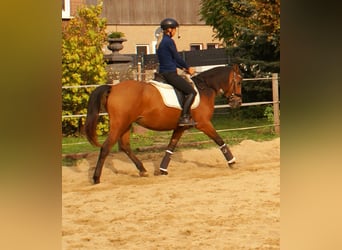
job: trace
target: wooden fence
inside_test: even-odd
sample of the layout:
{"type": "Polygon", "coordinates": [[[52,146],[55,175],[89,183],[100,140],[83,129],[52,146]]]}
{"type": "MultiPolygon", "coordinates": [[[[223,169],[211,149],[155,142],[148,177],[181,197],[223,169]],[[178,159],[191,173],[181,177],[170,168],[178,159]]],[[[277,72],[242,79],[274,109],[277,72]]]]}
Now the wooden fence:
{"type": "MultiPolygon", "coordinates": [[[[273,109],[274,123],[273,125],[275,129],[275,133],[279,135],[280,133],[280,110],[279,106],[280,102],[279,97],[279,80],[278,73],[272,73],[272,77],[260,78],[244,78],[243,81],[255,81],[268,80],[272,81],[272,92],[273,100],[271,101],[254,102],[246,103],[242,103],[241,107],[242,106],[253,106],[260,105],[273,104],[273,109]]],[[[71,88],[81,88],[96,87],[100,85],[82,85],[80,86],[63,86],[62,89],[71,88]]],[[[86,117],[86,114],[82,114],[78,115],[66,115],[62,116],[62,119],[69,118],[73,118],[86,117]]],[[[268,124],[264,126],[252,127],[231,129],[221,130],[222,131],[240,130],[251,129],[269,126],[268,124]]],[[[147,73],[142,73],[138,65],[138,70],[137,79],[145,78],[147,73]]],[[[228,103],[224,105],[214,105],[215,109],[224,108],[230,107],[228,103]]],[[[107,115],[107,113],[100,113],[100,115],[107,115]]]]}

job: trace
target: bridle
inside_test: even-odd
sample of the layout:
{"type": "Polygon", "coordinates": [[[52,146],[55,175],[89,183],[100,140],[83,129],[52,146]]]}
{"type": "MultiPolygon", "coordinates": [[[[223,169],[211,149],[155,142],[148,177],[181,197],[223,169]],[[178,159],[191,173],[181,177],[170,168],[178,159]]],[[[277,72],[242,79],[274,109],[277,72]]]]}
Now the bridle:
{"type": "MultiPolygon", "coordinates": [[[[233,78],[232,82],[233,86],[233,90],[231,94],[231,95],[228,96],[226,93],[229,91],[227,90],[228,91],[224,93],[224,95],[228,100],[231,100],[236,96],[240,98],[242,97],[242,95],[237,93],[236,92],[238,82],[237,79],[237,74],[234,70],[233,73],[233,78]]],[[[239,75],[240,77],[242,76],[240,75],[239,75]]]]}

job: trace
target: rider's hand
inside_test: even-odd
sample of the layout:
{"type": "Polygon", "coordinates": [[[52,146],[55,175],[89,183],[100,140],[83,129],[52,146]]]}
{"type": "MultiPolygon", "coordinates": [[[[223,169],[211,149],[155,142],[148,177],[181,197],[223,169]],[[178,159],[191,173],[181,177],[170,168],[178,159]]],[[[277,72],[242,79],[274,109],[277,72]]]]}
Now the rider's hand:
{"type": "Polygon", "coordinates": [[[195,69],[191,67],[190,66],[187,70],[187,72],[191,75],[193,75],[195,73],[195,69]]]}

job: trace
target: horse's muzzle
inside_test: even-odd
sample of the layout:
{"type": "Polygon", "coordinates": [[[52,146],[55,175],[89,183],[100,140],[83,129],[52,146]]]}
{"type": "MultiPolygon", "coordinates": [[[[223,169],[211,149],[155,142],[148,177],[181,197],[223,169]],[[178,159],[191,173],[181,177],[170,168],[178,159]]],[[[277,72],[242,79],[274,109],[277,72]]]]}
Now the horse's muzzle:
{"type": "Polygon", "coordinates": [[[228,98],[228,102],[231,108],[236,108],[240,107],[242,103],[242,99],[241,97],[236,95],[233,95],[228,98]]]}

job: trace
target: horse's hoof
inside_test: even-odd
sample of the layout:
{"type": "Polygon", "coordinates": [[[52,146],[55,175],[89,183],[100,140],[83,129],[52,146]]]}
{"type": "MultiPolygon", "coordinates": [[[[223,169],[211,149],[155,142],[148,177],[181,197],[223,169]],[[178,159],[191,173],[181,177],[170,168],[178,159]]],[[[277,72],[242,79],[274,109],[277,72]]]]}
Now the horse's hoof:
{"type": "Polygon", "coordinates": [[[160,175],[168,175],[168,171],[167,171],[160,169],[160,175]]]}
{"type": "Polygon", "coordinates": [[[154,173],[155,176],[166,175],[168,175],[168,171],[166,170],[167,171],[159,169],[157,170],[155,170],[154,173]]]}
{"type": "Polygon", "coordinates": [[[236,162],[231,162],[233,163],[228,163],[229,168],[232,169],[237,169],[236,164],[235,166],[236,162]]]}
{"type": "Polygon", "coordinates": [[[234,156],[232,159],[228,161],[228,166],[231,168],[233,168],[233,166],[236,162],[236,160],[234,156]]]}
{"type": "Polygon", "coordinates": [[[235,162],[233,163],[228,164],[229,168],[234,169],[235,162]]]}
{"type": "Polygon", "coordinates": [[[95,184],[99,184],[100,183],[100,179],[99,178],[95,178],[93,179],[94,183],[95,184]]]}
{"type": "Polygon", "coordinates": [[[140,177],[148,177],[148,173],[146,171],[143,171],[139,172],[140,177]]]}

